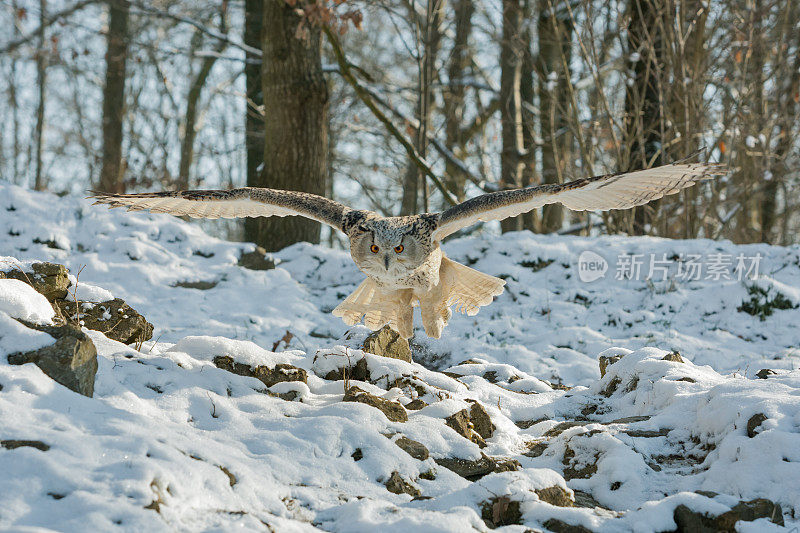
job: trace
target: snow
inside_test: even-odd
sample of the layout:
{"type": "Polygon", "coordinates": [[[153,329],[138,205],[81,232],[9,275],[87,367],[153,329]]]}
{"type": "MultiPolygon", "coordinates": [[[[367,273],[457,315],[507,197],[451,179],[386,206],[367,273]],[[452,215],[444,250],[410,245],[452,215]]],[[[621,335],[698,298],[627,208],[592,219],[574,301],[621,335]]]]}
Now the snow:
{"type": "Polygon", "coordinates": [[[52,324],[55,313],[47,299],[36,291],[28,284],[15,279],[0,279],[0,311],[12,317],[40,324],[52,324]]]}
{"type": "MultiPolygon", "coordinates": [[[[419,328],[413,342],[414,364],[363,353],[358,348],[368,331],[361,325],[350,329],[328,312],[363,279],[345,252],[300,243],[276,255],[277,269],[251,272],[236,265],[239,255],[254,245],[211,238],[196,226],[171,217],[90,207],[84,199],[37,193],[0,183],[0,251],[12,265],[51,260],[69,266],[79,301],[94,305],[120,297],[155,325],[154,336],[137,350],[85,329],[97,347],[99,365],[93,398],[84,398],[53,382],[34,365],[9,366],[6,355],[52,344],[52,337],[25,327],[11,317],[53,317],[49,302],[22,282],[0,279],[0,439],[39,440],[50,448],[0,448],[0,529],[42,528],[46,531],[127,530],[265,530],[265,523],[277,531],[485,531],[481,503],[501,495],[520,501],[523,526],[538,529],[550,518],[600,531],[661,531],[674,529],[673,512],[678,505],[717,514],[746,499],[768,498],[782,505],[788,530],[800,524],[795,517],[800,506],[800,329],[800,248],[627,237],[580,238],[513,234],[464,238],[444,244],[449,257],[507,280],[507,291],[474,317],[455,315],[440,340],[424,338],[419,328]],[[365,391],[405,405],[417,398],[431,405],[409,413],[409,422],[392,422],[378,410],[362,403],[342,402],[344,382],[323,377],[365,357],[370,380],[351,382],[365,391]],[[479,400],[497,427],[484,449],[457,434],[443,418],[471,405],[479,400]],[[218,369],[212,361],[219,355],[250,366],[294,365],[308,372],[308,382],[265,383],[218,369]],[[482,454],[519,460],[520,471],[492,473],[472,483],[436,463],[444,458],[478,459],[482,454]],[[539,499],[535,490],[554,486],[590,494],[602,507],[555,507],[539,499]],[[762,319],[740,310],[754,284],[790,303],[762,319]],[[383,485],[393,471],[418,488],[425,499],[389,493],[383,485]],[[425,444],[432,457],[424,461],[411,458],[392,441],[402,435],[425,444]],[[606,272],[592,281],[581,281],[580,256],[606,261],[606,272]],[[643,262],[641,276],[618,278],[621,257],[639,255],[643,262]],[[757,274],[739,276],[734,270],[738,257],[760,257],[757,274]],[[651,258],[667,258],[666,279],[648,275],[651,258]],[[697,278],[678,274],[696,254],[703,270],[697,278]],[[179,287],[181,281],[217,281],[209,291],[179,287]],[[599,376],[598,356],[625,355],[599,376]],[[758,413],[767,418],[749,437],[748,421],[758,413]],[[586,478],[569,475],[593,464],[597,471],[586,478]],[[754,376],[762,367],[776,372],[766,380],[754,376]],[[679,351],[684,363],[662,359],[672,351],[679,351]],[[535,444],[547,445],[540,455],[524,454],[535,444]],[[294,402],[277,396],[296,392],[294,402]]],[[[736,525],[740,531],[776,531],[782,528],[763,520],[736,525]]]]}

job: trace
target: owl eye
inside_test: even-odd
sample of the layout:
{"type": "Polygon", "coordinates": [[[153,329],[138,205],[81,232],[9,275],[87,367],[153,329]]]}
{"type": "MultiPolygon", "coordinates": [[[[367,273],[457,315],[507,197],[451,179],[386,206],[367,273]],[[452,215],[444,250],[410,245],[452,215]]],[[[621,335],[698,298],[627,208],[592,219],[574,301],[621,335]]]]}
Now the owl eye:
{"type": "Polygon", "coordinates": [[[374,245],[371,245],[370,249],[372,253],[377,253],[379,252],[379,248],[377,245],[373,244],[374,245]]]}
{"type": "Polygon", "coordinates": [[[403,252],[404,248],[403,244],[396,246],[394,249],[395,252],[399,254],[403,252]]]}

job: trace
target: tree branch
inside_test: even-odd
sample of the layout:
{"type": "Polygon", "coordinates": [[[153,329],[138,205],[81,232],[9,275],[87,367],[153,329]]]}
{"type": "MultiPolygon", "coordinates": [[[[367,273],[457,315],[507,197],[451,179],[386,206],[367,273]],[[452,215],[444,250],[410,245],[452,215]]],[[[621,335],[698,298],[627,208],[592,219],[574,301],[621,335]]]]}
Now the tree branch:
{"type": "Polygon", "coordinates": [[[339,40],[329,28],[323,25],[322,30],[328,38],[339,66],[341,76],[354,90],[359,98],[370,110],[377,119],[386,127],[389,132],[404,148],[410,158],[426,176],[430,179],[450,205],[456,205],[457,202],[432,170],[428,164],[385,114],[379,109],[368,90],[363,87],[351,72],[351,66],[345,56],[339,40]]]}
{"type": "Polygon", "coordinates": [[[38,36],[48,27],[59,20],[70,15],[75,12],[91,4],[99,2],[101,0],[82,0],[71,6],[54,13],[44,19],[39,27],[32,32],[19,37],[5,44],[0,50],[0,54],[4,54],[12,52],[17,48],[23,45],[34,38],[38,36]]]}

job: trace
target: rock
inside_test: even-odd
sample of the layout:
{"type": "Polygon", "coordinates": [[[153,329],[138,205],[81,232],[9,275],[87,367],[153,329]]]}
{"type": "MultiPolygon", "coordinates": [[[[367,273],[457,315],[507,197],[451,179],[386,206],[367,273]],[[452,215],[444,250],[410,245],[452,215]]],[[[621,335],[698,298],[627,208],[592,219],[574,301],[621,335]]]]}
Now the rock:
{"type": "Polygon", "coordinates": [[[217,367],[238,375],[252,377],[256,378],[269,387],[282,382],[307,382],[307,374],[305,370],[288,364],[278,363],[272,368],[265,366],[261,366],[251,367],[248,365],[236,362],[229,356],[218,356],[213,358],[213,362],[217,367]]]}
{"type": "Polygon", "coordinates": [[[562,488],[558,486],[554,486],[543,489],[536,489],[534,492],[536,493],[540,500],[555,506],[564,507],[574,507],[575,503],[566,491],[562,488]]]}
{"type": "Polygon", "coordinates": [[[463,409],[446,418],[445,421],[446,425],[450,427],[462,436],[475,443],[482,448],[487,445],[481,436],[473,430],[473,425],[466,409],[463,409]]]}
{"type": "Polygon", "coordinates": [[[508,525],[520,525],[522,522],[522,515],[520,509],[520,502],[512,499],[505,495],[490,499],[481,504],[481,517],[489,528],[495,528],[508,525]]]}
{"type": "Polygon", "coordinates": [[[755,499],[747,502],[741,502],[728,511],[717,516],[713,516],[695,511],[684,505],[677,506],[673,514],[673,518],[677,525],[676,531],[681,533],[686,532],[698,533],[731,532],[736,531],[735,524],[739,521],[751,521],[763,518],[767,518],[774,523],[783,526],[784,524],[781,506],[766,499],[755,499]]]}
{"type": "Polygon", "coordinates": [[[668,354],[662,358],[662,360],[667,361],[682,363],[684,363],[685,362],[678,351],[673,351],[668,354]]]}
{"type": "Polygon", "coordinates": [[[29,284],[38,292],[45,296],[50,301],[60,298],[66,297],[70,283],[68,276],[68,269],[63,265],[46,262],[32,264],[33,273],[20,271],[16,269],[5,272],[0,272],[0,277],[19,280],[29,284]]]}
{"type": "Polygon", "coordinates": [[[580,525],[572,525],[557,519],[549,519],[543,523],[543,524],[546,529],[554,533],[593,533],[590,529],[580,525]]]}
{"type": "Polygon", "coordinates": [[[406,410],[419,410],[427,406],[427,404],[423,401],[421,399],[417,398],[406,404],[405,407],[406,410]]]}
{"type": "Polygon", "coordinates": [[[496,428],[484,407],[476,401],[467,400],[472,403],[469,413],[470,421],[472,422],[474,431],[478,433],[483,439],[489,439],[496,428]]]}
{"type": "Polygon", "coordinates": [[[351,386],[344,395],[343,401],[348,402],[357,402],[367,404],[380,410],[390,421],[399,422],[405,422],[409,419],[404,408],[400,403],[384,399],[367,392],[355,386],[351,386]]]}
{"type": "Polygon", "coordinates": [[[587,421],[566,421],[560,423],[546,431],[543,436],[546,437],[554,437],[559,435],[568,429],[575,427],[580,427],[592,423],[587,421]]]}
{"type": "Polygon", "coordinates": [[[590,463],[576,469],[576,465],[573,461],[576,453],[567,444],[563,457],[562,462],[565,466],[563,473],[564,479],[568,481],[572,479],[580,478],[584,479],[593,476],[597,471],[597,465],[594,463],[590,463]]]}
{"type": "Polygon", "coordinates": [[[365,340],[362,347],[365,352],[386,357],[398,359],[408,362],[412,362],[412,356],[409,344],[407,340],[401,337],[399,333],[388,326],[385,326],[379,330],[372,332],[365,340]]]}
{"type": "Polygon", "coordinates": [[[593,508],[598,507],[602,507],[593,497],[591,494],[586,492],[575,489],[573,489],[575,505],[576,507],[593,508]]]}
{"type": "Polygon", "coordinates": [[[253,270],[270,270],[275,268],[275,263],[271,256],[267,256],[266,250],[260,246],[256,246],[254,251],[248,252],[242,252],[238,261],[238,266],[253,270]]]}
{"type": "Polygon", "coordinates": [[[385,485],[388,491],[397,494],[408,494],[414,497],[421,496],[421,491],[403,479],[397,471],[393,471],[390,477],[386,482],[385,485]]]}
{"type": "Polygon", "coordinates": [[[370,382],[370,374],[367,363],[366,358],[362,357],[355,364],[348,367],[341,367],[335,370],[332,370],[322,377],[327,380],[332,381],[342,380],[346,376],[348,380],[353,380],[366,382],[370,382]]]}
{"type": "MultiPolygon", "coordinates": [[[[81,303],[77,304],[80,310],[79,317],[84,323],[83,325],[89,329],[102,332],[109,338],[127,344],[146,341],[153,337],[153,325],[121,299],[117,298],[101,303],[92,303],[90,308],[81,303]]],[[[53,302],[62,315],[74,322],[78,322],[78,316],[76,312],[76,303],[59,299],[53,302]]]]}
{"type": "Polygon", "coordinates": [[[627,424],[640,422],[649,420],[652,417],[648,415],[641,416],[632,416],[615,419],[606,424],[627,424]]]}
{"type": "Polygon", "coordinates": [[[403,436],[393,442],[399,447],[412,457],[421,461],[427,460],[429,456],[429,450],[421,443],[403,436]]]}
{"type": "Polygon", "coordinates": [[[25,326],[48,334],[57,340],[54,344],[35,350],[27,352],[19,352],[8,355],[8,363],[16,365],[33,363],[52,379],[70,389],[85,396],[92,397],[93,393],[95,376],[98,366],[96,349],[91,339],[76,326],[71,324],[55,326],[38,325],[20,320],[25,326]]]}
{"type": "Polygon", "coordinates": [[[768,418],[762,413],[757,413],[748,420],[747,425],[746,431],[749,438],[753,438],[759,433],[755,430],[768,418]]]}
{"type": "Polygon", "coordinates": [[[605,397],[610,397],[617,389],[621,383],[621,378],[614,376],[609,382],[606,387],[599,393],[605,397]]]}
{"type": "Polygon", "coordinates": [[[50,446],[40,441],[32,440],[2,440],[0,443],[0,447],[10,450],[16,449],[22,447],[31,447],[42,451],[46,451],[50,449],[50,446]]]}
{"type": "Polygon", "coordinates": [[[452,471],[470,481],[475,481],[488,474],[495,472],[515,471],[520,468],[519,462],[515,460],[505,459],[498,459],[482,454],[480,458],[476,460],[472,460],[457,458],[439,458],[433,460],[439,465],[452,471]]]}
{"type": "Polygon", "coordinates": [[[351,456],[355,462],[359,461],[364,458],[363,457],[363,452],[361,448],[356,448],[354,452],[351,455],[351,456]]]}
{"type": "Polygon", "coordinates": [[[756,373],[756,376],[761,379],[766,379],[770,376],[773,375],[777,375],[777,372],[774,371],[770,369],[765,368],[760,370],[760,371],[756,373]]]}
{"type": "Polygon", "coordinates": [[[537,442],[531,442],[527,443],[528,450],[522,455],[533,458],[541,456],[547,448],[548,444],[542,441],[537,442]]]}
{"type": "Polygon", "coordinates": [[[601,379],[605,374],[608,367],[621,359],[622,359],[623,355],[616,355],[612,356],[599,356],[599,364],[601,379]]]}
{"type": "Polygon", "coordinates": [[[197,281],[177,281],[171,284],[172,287],[177,287],[193,289],[200,290],[209,290],[215,287],[219,282],[215,280],[208,281],[202,280],[197,281]]]}

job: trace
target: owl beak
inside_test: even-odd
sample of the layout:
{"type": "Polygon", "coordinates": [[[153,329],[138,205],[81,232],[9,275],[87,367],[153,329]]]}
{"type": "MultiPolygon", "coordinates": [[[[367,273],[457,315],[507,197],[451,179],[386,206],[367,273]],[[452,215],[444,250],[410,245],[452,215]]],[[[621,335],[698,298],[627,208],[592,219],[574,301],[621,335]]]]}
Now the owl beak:
{"type": "Polygon", "coordinates": [[[385,255],[384,260],[385,269],[388,271],[390,259],[390,257],[387,253],[387,255],[385,255]]]}

